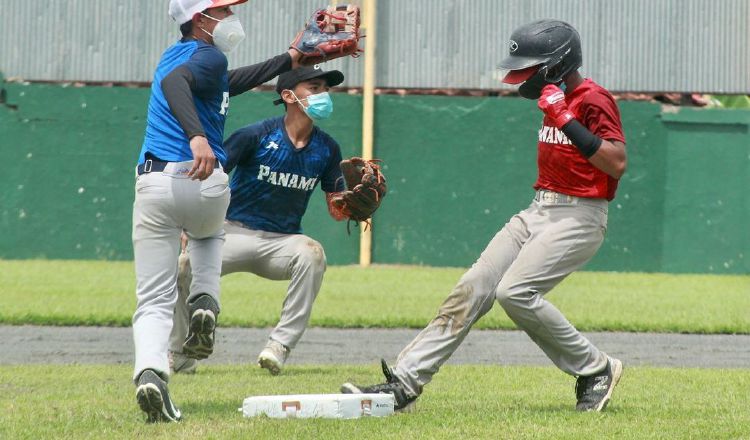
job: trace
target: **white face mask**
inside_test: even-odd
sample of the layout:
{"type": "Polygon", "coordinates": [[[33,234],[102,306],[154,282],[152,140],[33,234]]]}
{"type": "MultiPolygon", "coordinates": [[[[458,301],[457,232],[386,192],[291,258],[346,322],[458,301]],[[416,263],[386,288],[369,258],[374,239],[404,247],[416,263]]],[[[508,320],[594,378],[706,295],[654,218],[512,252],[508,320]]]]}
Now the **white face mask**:
{"type": "Polygon", "coordinates": [[[213,38],[215,46],[224,53],[229,53],[239,45],[245,38],[245,33],[241,23],[236,15],[231,15],[221,20],[215,18],[202,13],[203,16],[218,22],[214,29],[213,34],[210,33],[201,28],[205,32],[213,38]]]}

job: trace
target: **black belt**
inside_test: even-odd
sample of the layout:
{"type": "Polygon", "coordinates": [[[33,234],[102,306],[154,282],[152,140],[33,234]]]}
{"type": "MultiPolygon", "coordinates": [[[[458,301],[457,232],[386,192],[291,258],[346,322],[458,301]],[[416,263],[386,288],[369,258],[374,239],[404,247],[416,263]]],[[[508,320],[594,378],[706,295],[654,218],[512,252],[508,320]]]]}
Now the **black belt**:
{"type": "MultiPolygon", "coordinates": [[[[137,166],[137,175],[141,176],[139,175],[155,172],[162,172],[167,166],[170,162],[147,159],[144,163],[137,166]]],[[[220,167],[219,161],[217,160],[214,167],[215,169],[220,167]]]]}

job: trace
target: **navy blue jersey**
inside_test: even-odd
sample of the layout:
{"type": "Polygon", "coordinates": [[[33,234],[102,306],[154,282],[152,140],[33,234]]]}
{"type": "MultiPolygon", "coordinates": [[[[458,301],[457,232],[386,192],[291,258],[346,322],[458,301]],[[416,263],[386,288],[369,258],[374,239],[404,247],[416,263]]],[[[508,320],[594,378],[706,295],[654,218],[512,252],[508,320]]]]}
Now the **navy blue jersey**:
{"type": "Polygon", "coordinates": [[[164,52],[155,72],[148,109],[146,132],[138,163],[144,163],[147,151],[161,160],[173,162],[192,160],[193,156],[189,146],[189,141],[183,129],[171,111],[161,87],[162,80],[177,67],[185,65],[193,75],[197,89],[193,89],[193,99],[198,117],[203,128],[207,139],[216,157],[223,165],[226,161],[226,155],[222,147],[225,118],[227,114],[229,98],[229,87],[226,56],[214,46],[199,40],[192,39],[179,41],[164,52]]]}
{"type": "Polygon", "coordinates": [[[284,116],[265,120],[242,128],[233,133],[225,142],[228,158],[226,167],[227,173],[234,169],[230,184],[231,198],[226,219],[239,222],[252,229],[289,234],[302,233],[301,220],[306,210],[312,193],[319,182],[324,192],[336,192],[344,190],[344,182],[339,165],[342,158],[339,145],[321,129],[314,127],[308,144],[300,149],[295,148],[284,129],[284,116]]]}

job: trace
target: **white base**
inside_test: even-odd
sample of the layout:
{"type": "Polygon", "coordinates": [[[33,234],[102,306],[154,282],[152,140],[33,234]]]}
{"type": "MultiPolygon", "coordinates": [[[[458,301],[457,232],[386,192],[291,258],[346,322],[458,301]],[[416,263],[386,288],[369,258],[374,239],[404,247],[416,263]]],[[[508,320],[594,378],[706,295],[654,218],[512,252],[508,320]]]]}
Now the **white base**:
{"type": "Polygon", "coordinates": [[[382,417],[393,414],[395,401],[392,394],[318,394],[296,395],[256,396],[249,397],[244,400],[242,410],[244,417],[252,417],[263,415],[273,418],[328,418],[351,419],[369,416],[382,417]]]}

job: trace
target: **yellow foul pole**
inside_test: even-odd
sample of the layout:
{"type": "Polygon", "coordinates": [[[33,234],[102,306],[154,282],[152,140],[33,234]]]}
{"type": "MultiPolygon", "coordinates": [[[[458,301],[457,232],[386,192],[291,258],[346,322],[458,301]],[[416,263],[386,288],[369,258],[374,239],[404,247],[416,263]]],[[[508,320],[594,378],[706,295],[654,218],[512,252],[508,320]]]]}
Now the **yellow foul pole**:
{"type": "MultiPolygon", "coordinates": [[[[374,109],[374,97],[376,70],[376,55],[377,27],[376,22],[377,0],[364,0],[364,29],[366,37],[363,94],[362,158],[367,159],[373,159],[374,109]]],[[[365,268],[371,264],[372,252],[372,228],[365,229],[365,223],[360,223],[360,265],[365,268]]]]}

